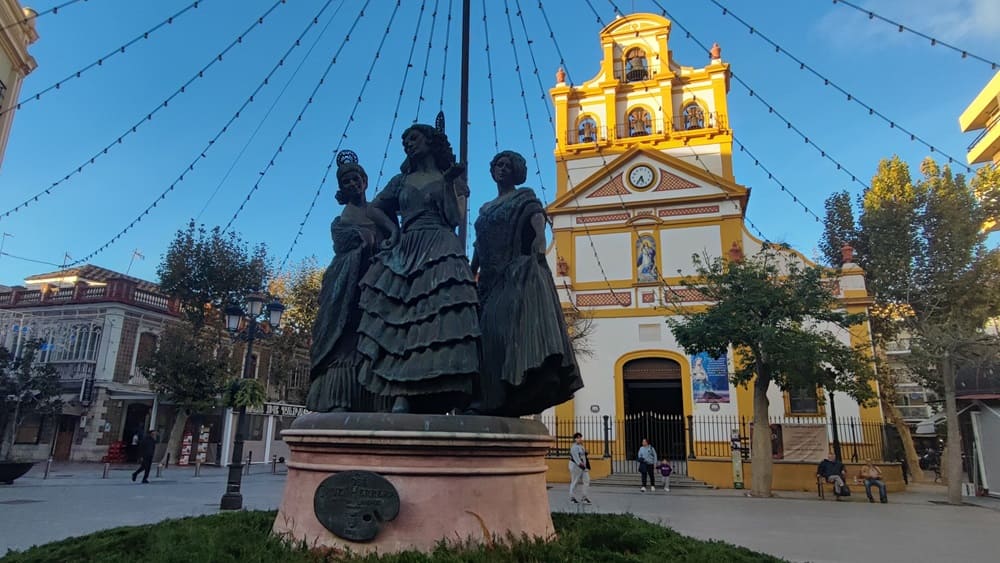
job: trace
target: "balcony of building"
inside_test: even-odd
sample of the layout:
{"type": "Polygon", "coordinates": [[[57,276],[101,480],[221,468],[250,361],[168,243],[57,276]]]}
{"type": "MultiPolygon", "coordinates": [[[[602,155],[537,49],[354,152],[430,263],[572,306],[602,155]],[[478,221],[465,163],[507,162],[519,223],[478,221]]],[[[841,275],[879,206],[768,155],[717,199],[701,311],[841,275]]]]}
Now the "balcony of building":
{"type": "Polygon", "coordinates": [[[962,132],[981,131],[968,147],[967,158],[969,164],[991,162],[1000,162],[1000,101],[1000,73],[999,71],[959,116],[959,124],[962,132]]]}
{"type": "Polygon", "coordinates": [[[139,287],[137,283],[127,278],[113,278],[102,284],[95,285],[80,281],[71,286],[44,285],[37,289],[16,286],[7,291],[0,292],[0,308],[13,309],[88,304],[104,302],[113,302],[136,306],[143,309],[174,315],[179,314],[179,300],[139,287]]]}

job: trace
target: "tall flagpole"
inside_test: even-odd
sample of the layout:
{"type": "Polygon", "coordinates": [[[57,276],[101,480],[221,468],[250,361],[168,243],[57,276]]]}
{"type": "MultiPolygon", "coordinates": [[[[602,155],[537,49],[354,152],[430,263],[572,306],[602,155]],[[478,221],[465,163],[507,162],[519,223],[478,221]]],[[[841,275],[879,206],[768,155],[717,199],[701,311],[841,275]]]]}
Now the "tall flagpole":
{"type": "MultiPolygon", "coordinates": [[[[459,152],[459,162],[467,168],[464,177],[467,184],[468,174],[468,135],[469,113],[469,62],[470,40],[470,0],[463,0],[462,23],[461,83],[460,104],[460,129],[459,152]]],[[[463,197],[459,203],[465,210],[459,229],[459,236],[464,251],[467,249],[469,207],[468,202],[468,197],[463,197]]]]}

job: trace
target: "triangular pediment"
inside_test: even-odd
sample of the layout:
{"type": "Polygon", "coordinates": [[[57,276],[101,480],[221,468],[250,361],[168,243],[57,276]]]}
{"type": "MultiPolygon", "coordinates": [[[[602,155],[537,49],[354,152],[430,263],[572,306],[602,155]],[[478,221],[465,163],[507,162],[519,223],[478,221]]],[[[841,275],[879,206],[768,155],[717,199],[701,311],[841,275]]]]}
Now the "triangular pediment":
{"type": "MultiPolygon", "coordinates": [[[[548,210],[550,214],[575,213],[591,208],[622,207],[647,207],[652,204],[665,204],[669,205],[737,199],[744,207],[749,193],[747,188],[679,158],[654,150],[635,147],[606,162],[600,169],[579,181],[576,185],[570,185],[568,191],[550,204],[548,210]]],[[[572,163],[567,163],[567,168],[572,177],[572,163]]]]}

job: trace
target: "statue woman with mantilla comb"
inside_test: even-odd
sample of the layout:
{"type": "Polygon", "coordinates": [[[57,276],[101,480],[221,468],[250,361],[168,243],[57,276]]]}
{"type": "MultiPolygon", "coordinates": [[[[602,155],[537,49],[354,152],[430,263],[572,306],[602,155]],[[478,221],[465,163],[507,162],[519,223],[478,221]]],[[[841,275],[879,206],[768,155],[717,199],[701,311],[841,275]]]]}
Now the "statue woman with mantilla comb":
{"type": "Polygon", "coordinates": [[[403,133],[402,142],[406,155],[400,174],[391,179],[371,204],[391,217],[400,216],[402,221],[401,235],[390,239],[391,249],[378,254],[361,283],[360,305],[362,312],[358,350],[364,356],[359,380],[370,391],[393,401],[392,412],[446,413],[454,409],[464,409],[471,401],[478,369],[480,331],[476,285],[461,241],[454,230],[464,219],[458,198],[467,195],[467,189],[460,179],[465,169],[455,162],[455,156],[444,132],[428,125],[414,124],[403,133]]]}
{"type": "Polygon", "coordinates": [[[319,310],[313,329],[313,342],[311,348],[311,383],[306,402],[307,409],[316,412],[345,411],[375,411],[383,408],[377,397],[363,388],[358,379],[360,358],[357,352],[358,330],[361,314],[358,304],[360,296],[360,282],[380,245],[398,235],[398,226],[378,208],[368,205],[365,193],[368,183],[367,174],[353,151],[341,151],[337,156],[337,173],[338,189],[335,198],[345,208],[330,226],[335,256],[323,276],[319,299],[319,310]]]}

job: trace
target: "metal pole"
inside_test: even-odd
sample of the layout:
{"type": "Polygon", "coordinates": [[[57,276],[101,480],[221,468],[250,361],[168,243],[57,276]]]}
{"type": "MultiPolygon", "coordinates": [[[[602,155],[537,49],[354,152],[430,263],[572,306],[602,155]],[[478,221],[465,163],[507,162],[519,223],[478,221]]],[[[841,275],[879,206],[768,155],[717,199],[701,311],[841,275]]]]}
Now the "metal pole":
{"type": "Polygon", "coordinates": [[[610,447],[610,434],[609,415],[603,415],[604,447],[604,458],[611,458],[610,447]]]}
{"type": "Polygon", "coordinates": [[[687,415],[687,420],[688,428],[687,428],[689,448],[688,459],[696,459],[695,451],[695,447],[693,427],[693,415],[687,415]]]}
{"type": "MultiPolygon", "coordinates": [[[[238,510],[242,508],[243,502],[241,491],[241,485],[243,465],[242,463],[244,440],[247,428],[246,406],[240,406],[231,464],[228,469],[228,475],[226,491],[220,502],[220,510],[238,510]]],[[[256,318],[249,318],[247,345],[242,375],[243,379],[249,379],[253,346],[257,325],[256,318]]]]}
{"type": "MultiPolygon", "coordinates": [[[[460,94],[460,129],[459,152],[459,162],[466,166],[465,178],[468,178],[468,133],[469,111],[469,70],[470,48],[470,0],[463,0],[462,25],[461,85],[460,94]]],[[[468,216],[469,212],[468,198],[463,198],[464,202],[465,213],[459,226],[459,237],[461,241],[463,250],[465,250],[467,245],[468,216]]]]}
{"type": "Polygon", "coordinates": [[[834,454],[837,461],[842,461],[842,454],[838,428],[834,395],[833,391],[828,391],[831,410],[833,445],[834,454]]]}

